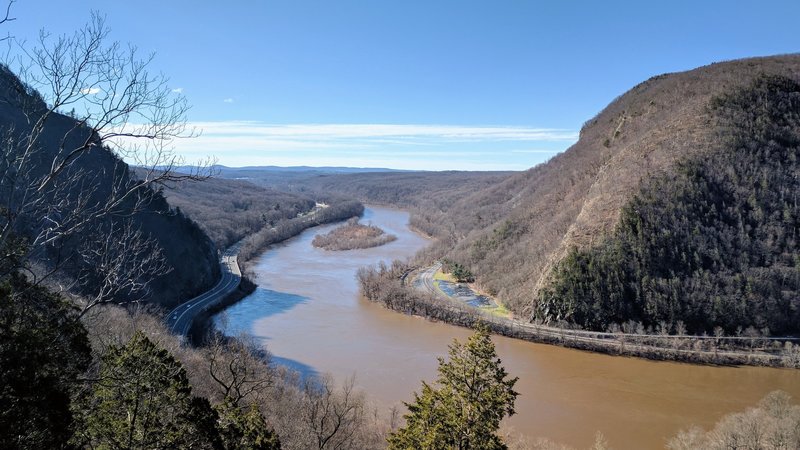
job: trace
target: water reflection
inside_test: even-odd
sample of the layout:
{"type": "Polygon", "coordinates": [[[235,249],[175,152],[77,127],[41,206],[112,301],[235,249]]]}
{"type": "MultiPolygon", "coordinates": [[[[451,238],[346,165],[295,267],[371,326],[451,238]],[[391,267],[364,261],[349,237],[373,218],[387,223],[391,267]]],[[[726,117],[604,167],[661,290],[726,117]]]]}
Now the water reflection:
{"type": "Polygon", "coordinates": [[[300,380],[303,381],[311,377],[317,377],[321,374],[316,369],[308,365],[292,359],[273,355],[271,359],[274,364],[276,364],[287,367],[297,372],[300,376],[300,380]]]}
{"type": "Polygon", "coordinates": [[[257,287],[255,291],[244,299],[228,308],[221,314],[215,316],[214,320],[217,327],[224,330],[227,335],[250,334],[255,320],[284,313],[301,304],[308,302],[309,298],[295,294],[257,287]]]}

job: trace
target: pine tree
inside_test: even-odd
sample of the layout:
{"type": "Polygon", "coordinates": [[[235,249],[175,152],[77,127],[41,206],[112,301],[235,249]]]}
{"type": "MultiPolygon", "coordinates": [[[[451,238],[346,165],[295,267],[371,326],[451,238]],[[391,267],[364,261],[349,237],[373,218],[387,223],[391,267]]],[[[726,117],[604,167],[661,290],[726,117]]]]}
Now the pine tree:
{"type": "Polygon", "coordinates": [[[255,405],[251,404],[245,412],[230,399],[226,398],[223,402],[215,406],[219,416],[218,427],[225,449],[273,450],[280,450],[281,445],[276,434],[268,428],[264,417],[255,405]]]}
{"type": "Polygon", "coordinates": [[[423,382],[422,394],[415,394],[414,403],[406,403],[410,413],[405,415],[406,425],[390,435],[389,444],[391,449],[502,449],[506,448],[496,433],[503,418],[514,414],[514,403],[518,394],[513,388],[518,378],[507,379],[508,375],[496,354],[494,346],[485,327],[479,326],[465,345],[455,340],[449,347],[449,361],[439,357],[439,374],[434,387],[423,382]]]}
{"type": "Polygon", "coordinates": [[[99,378],[88,404],[81,408],[86,411],[82,421],[82,433],[77,436],[79,443],[95,449],[221,448],[215,425],[218,417],[205,399],[193,397],[186,373],[181,364],[167,351],[157,346],[138,331],[124,347],[111,346],[103,358],[99,378]]]}
{"type": "Polygon", "coordinates": [[[22,276],[15,273],[0,278],[0,448],[62,448],[73,432],[73,418],[70,408],[70,399],[78,385],[77,379],[89,367],[91,352],[86,331],[77,318],[77,310],[69,301],[40,287],[32,285],[22,276]]]}

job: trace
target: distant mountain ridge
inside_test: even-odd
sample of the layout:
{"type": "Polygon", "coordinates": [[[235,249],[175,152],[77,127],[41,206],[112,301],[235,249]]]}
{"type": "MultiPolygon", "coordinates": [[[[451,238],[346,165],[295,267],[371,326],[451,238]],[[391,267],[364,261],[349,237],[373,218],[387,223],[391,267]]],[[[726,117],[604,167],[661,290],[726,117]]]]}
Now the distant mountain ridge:
{"type": "MultiPolygon", "coordinates": [[[[410,170],[383,168],[360,167],[328,166],[243,166],[235,167],[216,164],[211,166],[211,170],[223,177],[229,177],[238,172],[311,172],[344,174],[345,173],[393,172],[415,172],[410,170]]],[[[174,170],[184,173],[190,173],[198,168],[194,166],[179,166],[174,170]]]]}

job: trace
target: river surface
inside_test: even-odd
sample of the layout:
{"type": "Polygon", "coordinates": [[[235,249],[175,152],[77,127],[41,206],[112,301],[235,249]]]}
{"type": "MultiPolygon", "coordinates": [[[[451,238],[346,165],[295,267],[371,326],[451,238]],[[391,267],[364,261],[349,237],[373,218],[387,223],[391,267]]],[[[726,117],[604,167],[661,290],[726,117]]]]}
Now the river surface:
{"type": "MultiPolygon", "coordinates": [[[[357,383],[378,406],[387,408],[412,399],[412,392],[420,390],[421,380],[435,380],[438,356],[444,356],[453,337],[463,340],[471,333],[465,329],[393,312],[359,297],[355,273],[359,267],[411,256],[427,244],[427,240],[409,230],[407,212],[369,206],[362,222],[370,222],[399,237],[396,241],[380,247],[347,251],[325,251],[311,246],[313,237],[338,225],[328,225],[310,229],[296,237],[268,249],[253,265],[259,287],[254,293],[215,318],[218,324],[225,323],[229,334],[244,330],[257,338],[274,354],[276,362],[293,367],[306,375],[329,372],[339,381],[355,374],[357,383]]],[[[497,351],[510,375],[518,376],[516,414],[505,423],[529,437],[544,437],[580,448],[589,448],[597,431],[601,431],[615,449],[659,448],[680,429],[696,424],[708,429],[723,415],[752,406],[769,391],[781,388],[800,400],[800,370],[700,366],[603,355],[494,336],[497,351]]]]}

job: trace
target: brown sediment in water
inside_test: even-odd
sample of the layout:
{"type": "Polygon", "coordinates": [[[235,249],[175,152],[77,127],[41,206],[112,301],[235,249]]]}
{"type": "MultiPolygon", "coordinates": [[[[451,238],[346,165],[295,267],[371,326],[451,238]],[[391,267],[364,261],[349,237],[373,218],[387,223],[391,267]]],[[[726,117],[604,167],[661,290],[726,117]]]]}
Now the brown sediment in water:
{"type": "MultiPolygon", "coordinates": [[[[437,357],[445,355],[452,338],[466,339],[470,330],[401,314],[360,298],[354,274],[359,267],[409,257],[429,243],[407,227],[408,214],[397,210],[369,207],[364,217],[399,238],[384,246],[346,252],[327,252],[309,245],[315,234],[333,229],[335,225],[316,228],[268,250],[253,265],[259,287],[253,295],[227,310],[231,328],[238,324],[263,340],[271,352],[284,361],[296,362],[320,373],[329,372],[341,381],[355,373],[357,382],[379,406],[386,408],[412,399],[412,391],[419,391],[422,380],[433,381],[436,377],[437,357]]],[[[507,372],[520,378],[516,388],[520,393],[515,414],[505,423],[530,437],[544,437],[580,448],[589,448],[597,431],[602,431],[614,449],[663,448],[667,438],[691,424],[709,428],[724,415],[753,406],[768,392],[779,388],[800,399],[800,370],[747,367],[716,367],[611,356],[495,336],[493,340],[507,372]]]]}

